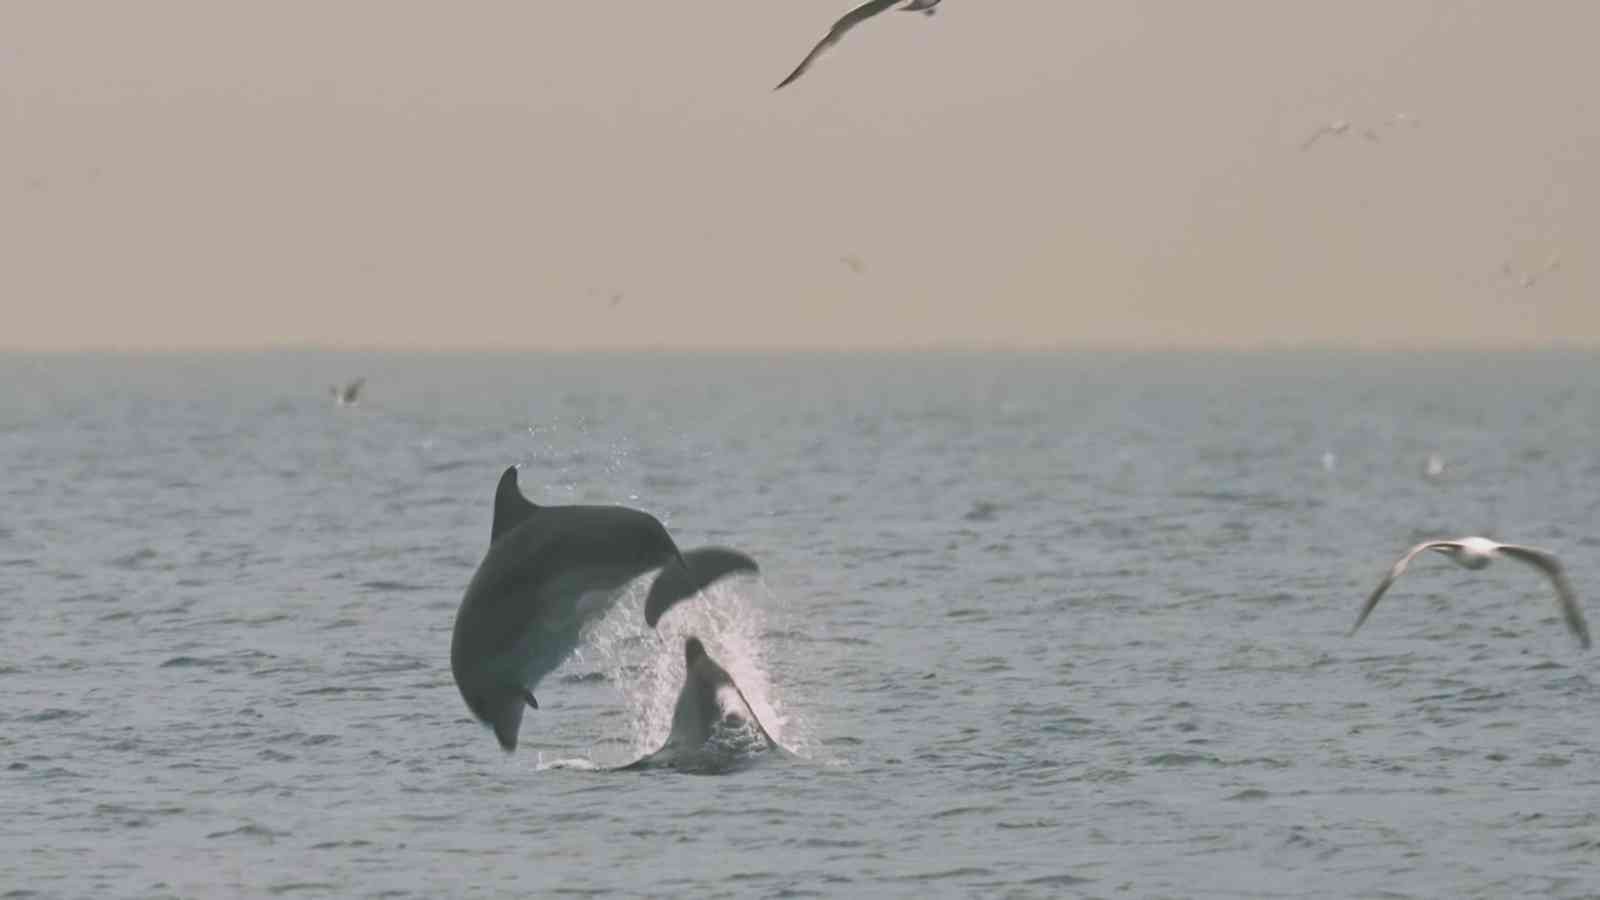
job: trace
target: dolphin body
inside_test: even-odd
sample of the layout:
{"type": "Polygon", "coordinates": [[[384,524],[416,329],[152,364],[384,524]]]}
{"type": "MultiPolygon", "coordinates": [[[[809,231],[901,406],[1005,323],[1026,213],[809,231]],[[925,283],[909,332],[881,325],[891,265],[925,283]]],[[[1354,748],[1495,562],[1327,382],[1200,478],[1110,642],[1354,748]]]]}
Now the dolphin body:
{"type": "Polygon", "coordinates": [[[694,636],[685,641],[686,672],[685,682],[676,702],[670,735],[661,749],[623,767],[619,771],[667,768],[704,774],[725,772],[760,754],[771,752],[787,754],[761,724],[750,704],[726,670],[707,654],[701,641],[694,636]]]}
{"type": "Polygon", "coordinates": [[[476,718],[492,727],[503,750],[515,750],[525,705],[539,708],[531,689],[576,648],[582,628],[607,613],[628,583],[652,569],[661,569],[647,597],[644,616],[651,627],[675,604],[728,574],[759,572],[756,563],[740,551],[712,546],[681,553],[661,522],[646,512],[618,506],[537,506],[520,494],[516,466],[506,469],[497,486],[490,546],[467,588],[455,621],[451,649],[451,672],[468,707],[476,718]]]}

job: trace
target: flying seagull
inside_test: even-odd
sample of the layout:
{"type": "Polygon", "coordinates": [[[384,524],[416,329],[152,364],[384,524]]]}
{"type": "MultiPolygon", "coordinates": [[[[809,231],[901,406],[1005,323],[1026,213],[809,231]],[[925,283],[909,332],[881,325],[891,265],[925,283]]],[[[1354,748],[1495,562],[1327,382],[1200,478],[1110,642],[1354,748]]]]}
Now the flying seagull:
{"type": "Polygon", "coordinates": [[[338,406],[353,406],[358,404],[360,393],[364,385],[365,379],[361,377],[341,387],[334,385],[329,388],[330,393],[338,406]]]}
{"type": "MultiPolygon", "coordinates": [[[[1376,124],[1361,127],[1358,133],[1369,142],[1382,143],[1382,129],[1389,128],[1409,127],[1414,128],[1420,126],[1420,120],[1408,113],[1402,112],[1393,115],[1376,124]]],[[[1301,142],[1300,147],[1302,151],[1309,150],[1325,138],[1340,138],[1350,135],[1355,126],[1351,121],[1340,119],[1322,125],[1301,142]]]]}
{"type": "Polygon", "coordinates": [[[1546,277],[1560,271],[1562,264],[1561,252],[1557,249],[1552,251],[1547,257],[1544,265],[1537,269],[1521,271],[1510,261],[1503,262],[1499,269],[1498,281],[1514,283],[1517,288],[1530,289],[1541,283],[1546,277]]]}
{"type": "Polygon", "coordinates": [[[1347,120],[1337,120],[1322,126],[1301,142],[1300,149],[1304,151],[1309,150],[1324,137],[1333,137],[1342,136],[1348,132],[1351,126],[1347,120]]]}
{"type": "Polygon", "coordinates": [[[1426,478],[1435,479],[1442,477],[1445,471],[1446,467],[1445,461],[1441,455],[1436,452],[1430,454],[1425,460],[1423,468],[1423,473],[1426,478]]]}
{"type": "Polygon", "coordinates": [[[1366,602],[1350,632],[1352,636],[1362,625],[1391,584],[1404,572],[1412,559],[1422,552],[1432,550],[1446,555],[1459,565],[1472,570],[1484,569],[1495,558],[1502,555],[1521,561],[1537,568],[1550,578],[1555,588],[1559,604],[1568,628],[1578,639],[1583,648],[1588,649],[1591,644],[1589,632],[1575,594],[1555,556],[1542,549],[1496,542],[1482,537],[1465,537],[1457,540],[1430,541],[1416,545],[1397,561],[1366,602]]]}
{"type": "MultiPolygon", "coordinates": [[[[777,85],[775,90],[783,88],[801,76],[821,53],[837,42],[849,31],[862,22],[878,14],[889,10],[905,0],[867,0],[841,17],[787,78],[777,85]]],[[[941,0],[911,0],[901,7],[901,11],[920,11],[930,16],[936,12],[935,8],[941,0]]]]}

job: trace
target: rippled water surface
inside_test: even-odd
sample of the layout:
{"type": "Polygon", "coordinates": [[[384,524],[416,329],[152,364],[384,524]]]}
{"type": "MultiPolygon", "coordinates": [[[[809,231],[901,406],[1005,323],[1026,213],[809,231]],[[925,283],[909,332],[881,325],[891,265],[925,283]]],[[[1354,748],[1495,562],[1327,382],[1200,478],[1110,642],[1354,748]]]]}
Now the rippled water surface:
{"type": "Polygon", "coordinates": [[[1479,533],[1554,549],[1600,620],[1600,363],[1585,355],[493,356],[0,356],[0,897],[681,895],[688,896],[1593,896],[1600,886],[1600,727],[1593,661],[1563,629],[1548,583],[1511,561],[1475,573],[1420,559],[1355,638],[1345,637],[1362,599],[1401,550],[1422,538],[1479,533]],[[636,587],[564,668],[542,682],[513,756],[467,714],[448,670],[450,631],[460,597],[487,544],[494,482],[511,462],[538,503],[617,502],[655,512],[683,545],[733,544],[762,562],[763,579],[726,583],[645,630],[636,587]],[[700,634],[796,756],[720,776],[604,771],[652,749],[664,737],[687,633],[700,634]],[[327,384],[366,375],[363,404],[335,408],[327,384]],[[1447,462],[1442,478],[1423,477],[1429,453],[1447,462]]]}

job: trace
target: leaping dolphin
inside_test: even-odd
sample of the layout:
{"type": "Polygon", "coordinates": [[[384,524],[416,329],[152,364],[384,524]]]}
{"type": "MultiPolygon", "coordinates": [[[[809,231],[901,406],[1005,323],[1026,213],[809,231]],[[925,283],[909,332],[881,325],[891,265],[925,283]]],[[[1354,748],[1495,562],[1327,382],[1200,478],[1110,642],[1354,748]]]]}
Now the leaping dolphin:
{"type": "Polygon", "coordinates": [[[759,572],[756,562],[738,551],[714,546],[681,552],[658,519],[643,511],[617,506],[537,506],[520,494],[516,466],[503,473],[496,491],[490,547],[467,588],[455,621],[451,649],[451,669],[461,694],[475,717],[492,727],[502,748],[509,753],[516,747],[524,706],[539,707],[531,689],[576,648],[583,626],[607,613],[630,581],[653,569],[662,569],[651,588],[645,606],[646,623],[652,627],[674,605],[728,574],[759,572]]]}
{"type": "Polygon", "coordinates": [[[662,748],[621,769],[668,768],[706,773],[725,770],[755,754],[783,750],[760,722],[749,702],[727,671],[709,656],[699,638],[689,637],[685,643],[686,672],[684,685],[676,701],[670,734],[662,748]]]}

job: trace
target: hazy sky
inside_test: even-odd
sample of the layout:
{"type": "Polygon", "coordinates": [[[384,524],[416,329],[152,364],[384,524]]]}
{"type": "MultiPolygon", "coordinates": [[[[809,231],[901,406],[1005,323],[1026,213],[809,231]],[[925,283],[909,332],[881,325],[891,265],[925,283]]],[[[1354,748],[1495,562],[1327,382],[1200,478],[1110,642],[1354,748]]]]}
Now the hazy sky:
{"type": "Polygon", "coordinates": [[[417,2],[334,0],[9,0],[0,6],[0,343],[13,348],[258,346],[419,347],[1130,345],[1600,343],[1600,99],[1600,4],[1589,0],[946,0],[935,17],[888,14],[855,30],[791,87],[771,90],[852,0],[766,0],[417,2]],[[1343,118],[1351,132],[1302,152],[1300,143],[1322,125],[1343,118]],[[1421,124],[1382,127],[1376,144],[1357,133],[1403,112],[1421,124]],[[1559,268],[1522,287],[1558,255],[1559,268]]]}

